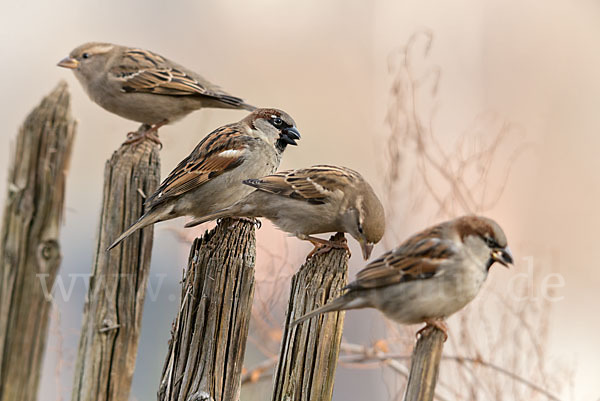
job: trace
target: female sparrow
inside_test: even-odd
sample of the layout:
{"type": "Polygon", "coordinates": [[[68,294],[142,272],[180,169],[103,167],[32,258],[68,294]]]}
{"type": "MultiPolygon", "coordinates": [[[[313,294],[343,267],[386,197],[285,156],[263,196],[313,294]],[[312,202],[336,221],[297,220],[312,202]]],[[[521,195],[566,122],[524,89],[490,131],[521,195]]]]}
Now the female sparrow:
{"type": "Polygon", "coordinates": [[[411,237],[399,246],[383,255],[369,264],[357,274],[356,280],[348,285],[346,293],[327,304],[299,318],[292,325],[300,323],[312,317],[325,312],[370,307],[377,308],[392,320],[404,324],[427,323],[420,332],[430,325],[437,327],[447,336],[447,327],[443,319],[460,310],[476,296],[487,276],[490,267],[497,261],[506,266],[513,263],[513,258],[508,247],[505,234],[496,222],[485,217],[469,215],[457,218],[429,228],[411,237]]]}
{"type": "Polygon", "coordinates": [[[198,74],[155,53],[146,50],[105,43],[92,42],[84,44],[71,51],[70,55],[59,62],[58,66],[71,69],[91,99],[105,109],[122,117],[142,123],[146,128],[141,136],[149,136],[156,139],[155,132],[162,125],[173,122],[196,110],[204,107],[242,109],[253,111],[254,107],[246,103],[241,99],[230,95],[198,74]]]}
{"type": "Polygon", "coordinates": [[[157,191],[148,198],[145,203],[146,210],[143,216],[120,236],[108,249],[112,249],[125,238],[137,230],[154,223],[186,215],[198,217],[207,215],[230,206],[253,190],[241,182],[246,179],[271,173],[278,168],[282,154],[288,144],[295,145],[300,136],[293,119],[285,112],[275,109],[257,109],[241,121],[218,128],[205,137],[196,147],[169,175],[161,184],[157,191]]]}
{"type": "Polygon", "coordinates": [[[245,180],[244,184],[257,189],[230,207],[202,217],[187,224],[186,228],[214,219],[228,217],[265,217],[269,219],[282,230],[293,234],[299,238],[312,242],[316,247],[308,257],[334,247],[347,247],[346,242],[340,243],[314,237],[310,235],[331,232],[347,232],[360,243],[364,258],[368,259],[374,245],[382,238],[385,228],[385,220],[383,206],[371,187],[360,174],[348,168],[328,165],[318,165],[307,168],[279,172],[262,178],[245,180]]]}

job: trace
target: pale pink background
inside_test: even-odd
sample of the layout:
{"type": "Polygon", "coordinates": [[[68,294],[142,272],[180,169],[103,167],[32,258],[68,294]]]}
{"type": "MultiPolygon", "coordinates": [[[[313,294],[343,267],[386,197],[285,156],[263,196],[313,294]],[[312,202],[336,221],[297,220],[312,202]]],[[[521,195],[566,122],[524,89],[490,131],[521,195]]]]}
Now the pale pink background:
{"type": "MultiPolygon", "coordinates": [[[[553,306],[550,355],[576,365],[575,400],[596,400],[600,395],[598,383],[600,271],[597,258],[600,190],[598,149],[600,145],[600,23],[600,2],[588,0],[554,0],[525,2],[516,0],[404,1],[307,0],[205,1],[121,1],[85,2],[72,0],[4,2],[0,16],[0,49],[2,59],[0,120],[2,124],[0,172],[6,171],[11,141],[27,112],[61,79],[67,79],[73,96],[73,113],[80,122],[68,184],[66,223],[62,233],[64,260],[61,274],[89,274],[98,215],[104,162],[136,124],[105,112],[89,100],[71,73],[54,65],[75,46],[90,40],[107,41],[149,48],[194,69],[255,105],[281,107],[294,117],[303,136],[299,146],[287,151],[281,168],[299,167],[322,162],[342,164],[358,170],[380,191],[381,142],[388,132],[383,122],[388,98],[387,56],[417,30],[429,27],[436,37],[431,60],[443,69],[435,129],[452,141],[468,127],[477,113],[490,110],[521,126],[531,147],[515,165],[502,200],[488,214],[502,223],[519,262],[511,272],[494,270],[489,280],[505,280],[519,271],[524,256],[539,257],[539,248],[558,256],[544,270],[563,274],[566,285],[557,292],[565,298],[553,306]]],[[[181,228],[182,220],[158,225],[152,271],[155,288],[161,274],[166,276],[156,302],[147,302],[133,392],[135,399],[154,399],[178,294],[178,286],[188,247],[177,243],[168,227],[181,228]]],[[[79,279],[68,302],[57,301],[61,321],[53,320],[40,400],[68,399],[84,294],[83,279],[79,279]],[[63,364],[56,368],[58,354],[63,364]]],[[[201,111],[174,125],[161,129],[163,177],[209,130],[244,117],[243,111],[201,111]]],[[[390,399],[377,370],[361,372],[339,369],[334,399],[390,399]]],[[[266,224],[258,235],[262,248],[288,246],[290,253],[288,262],[297,266],[310,247],[294,239],[284,240],[266,224]]],[[[414,226],[394,228],[402,237],[437,220],[425,211],[413,219],[414,226]]],[[[347,314],[347,328],[360,326],[355,320],[365,317],[377,322],[377,312],[347,314]]],[[[376,329],[345,333],[355,341],[378,338],[376,329]]],[[[354,242],[351,276],[363,265],[354,242]]],[[[0,193],[6,192],[6,180],[0,180],[0,193]]],[[[386,250],[379,244],[374,256],[386,250]]]]}

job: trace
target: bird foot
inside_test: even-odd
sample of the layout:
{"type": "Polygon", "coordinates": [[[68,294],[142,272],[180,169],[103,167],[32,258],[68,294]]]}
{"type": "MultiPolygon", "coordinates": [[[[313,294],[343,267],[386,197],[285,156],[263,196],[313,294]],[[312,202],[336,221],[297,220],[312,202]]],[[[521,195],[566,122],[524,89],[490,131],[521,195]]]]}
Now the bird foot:
{"type": "Polygon", "coordinates": [[[314,249],[307,255],[307,260],[315,256],[326,253],[334,249],[345,249],[347,252],[349,257],[351,257],[351,252],[348,246],[346,238],[342,235],[341,239],[335,240],[327,240],[315,237],[307,236],[301,239],[306,239],[314,245],[314,249]]]}
{"type": "MultiPolygon", "coordinates": [[[[255,218],[239,217],[232,217],[233,222],[228,228],[230,231],[234,228],[236,223],[240,221],[245,222],[247,222],[255,225],[256,229],[260,229],[262,225],[262,223],[259,219],[255,218]]],[[[220,223],[220,220],[216,221],[220,223]]]]}
{"type": "Polygon", "coordinates": [[[147,139],[155,143],[162,149],[163,145],[158,136],[158,129],[164,125],[168,122],[168,120],[164,120],[160,122],[151,126],[147,124],[143,124],[137,131],[128,133],[127,136],[128,139],[123,143],[126,145],[138,145],[147,139]]]}
{"type": "Polygon", "coordinates": [[[441,331],[444,335],[444,342],[447,340],[448,336],[448,327],[444,320],[442,319],[426,319],[424,322],[427,324],[416,333],[417,340],[421,334],[422,336],[423,334],[426,330],[436,328],[441,331]]]}

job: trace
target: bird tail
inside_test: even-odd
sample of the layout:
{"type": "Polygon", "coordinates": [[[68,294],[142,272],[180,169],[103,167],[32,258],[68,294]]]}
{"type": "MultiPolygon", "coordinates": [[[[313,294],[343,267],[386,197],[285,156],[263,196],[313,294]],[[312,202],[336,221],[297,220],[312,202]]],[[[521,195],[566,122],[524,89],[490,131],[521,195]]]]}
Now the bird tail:
{"type": "Polygon", "coordinates": [[[221,105],[221,107],[239,109],[244,109],[248,111],[253,112],[256,108],[256,107],[247,103],[243,99],[223,93],[216,96],[216,100],[217,99],[221,105]]]}
{"type": "Polygon", "coordinates": [[[244,102],[239,106],[244,109],[251,112],[255,111],[258,108],[254,106],[244,102]]]}
{"type": "Polygon", "coordinates": [[[117,238],[107,249],[108,251],[114,248],[126,238],[132,234],[136,231],[147,226],[163,220],[167,217],[169,210],[160,209],[150,211],[139,218],[137,222],[132,225],[117,238]]]}
{"type": "Polygon", "coordinates": [[[369,306],[367,300],[354,292],[349,292],[318,308],[304,315],[292,322],[291,327],[299,324],[311,318],[324,313],[335,311],[340,311],[361,308],[369,306]]]}

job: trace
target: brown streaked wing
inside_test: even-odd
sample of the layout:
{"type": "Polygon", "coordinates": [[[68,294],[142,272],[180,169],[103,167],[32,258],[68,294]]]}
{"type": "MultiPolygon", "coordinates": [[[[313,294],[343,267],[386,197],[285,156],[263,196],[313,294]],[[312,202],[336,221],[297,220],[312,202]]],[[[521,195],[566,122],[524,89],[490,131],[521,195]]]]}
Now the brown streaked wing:
{"type": "Polygon", "coordinates": [[[327,199],[328,194],[342,188],[348,184],[350,180],[354,179],[350,171],[334,166],[327,166],[323,165],[304,169],[293,170],[280,172],[257,180],[253,180],[250,184],[259,190],[313,203],[325,203],[327,199]]]}
{"type": "Polygon", "coordinates": [[[437,271],[439,265],[456,254],[458,250],[452,241],[440,238],[443,226],[436,226],[410,238],[398,247],[386,253],[369,264],[357,274],[355,281],[348,285],[348,289],[364,289],[381,287],[419,279],[426,279],[434,276],[437,271]]]}
{"type": "Polygon", "coordinates": [[[164,70],[170,67],[164,58],[154,53],[140,49],[129,49],[123,53],[119,63],[115,65],[110,69],[110,73],[125,80],[134,76],[146,70],[152,71],[155,70],[164,70]]]}
{"type": "Polygon", "coordinates": [[[126,79],[123,89],[126,92],[140,92],[176,96],[200,95],[213,96],[209,91],[198,82],[183,72],[178,70],[169,68],[170,69],[160,69],[142,70],[126,79]]]}
{"type": "Polygon", "coordinates": [[[159,55],[142,49],[130,49],[123,54],[124,62],[111,70],[114,75],[124,80],[123,91],[130,92],[148,93],[173,96],[191,96],[196,95],[213,97],[225,103],[236,105],[242,104],[243,100],[228,94],[220,90],[215,91],[210,89],[183,70],[172,66],[169,62],[159,55]]]}
{"type": "Polygon", "coordinates": [[[177,166],[161,184],[157,191],[147,201],[151,206],[162,202],[166,199],[179,196],[202,185],[227,171],[239,166],[245,160],[245,152],[233,157],[219,156],[223,152],[229,150],[247,150],[247,139],[233,124],[214,131],[202,140],[192,153],[177,166]]]}

